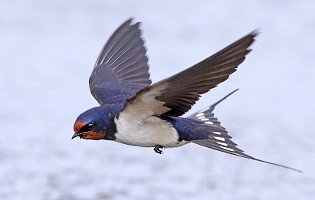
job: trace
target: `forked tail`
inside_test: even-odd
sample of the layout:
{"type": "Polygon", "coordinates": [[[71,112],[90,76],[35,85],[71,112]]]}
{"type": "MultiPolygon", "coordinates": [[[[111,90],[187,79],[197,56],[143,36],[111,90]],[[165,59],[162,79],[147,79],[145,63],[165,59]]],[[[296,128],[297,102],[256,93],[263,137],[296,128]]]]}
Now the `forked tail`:
{"type": "Polygon", "coordinates": [[[232,141],[232,137],[228,135],[228,133],[215,116],[213,112],[216,106],[239,89],[236,89],[221,99],[210,106],[195,113],[188,117],[202,123],[200,130],[204,133],[208,134],[208,139],[194,140],[190,142],[216,150],[226,153],[265,163],[280,167],[281,167],[302,173],[302,171],[294,168],[279,164],[270,162],[255,158],[244,153],[244,151],[238,148],[237,149],[237,144],[232,141]]]}

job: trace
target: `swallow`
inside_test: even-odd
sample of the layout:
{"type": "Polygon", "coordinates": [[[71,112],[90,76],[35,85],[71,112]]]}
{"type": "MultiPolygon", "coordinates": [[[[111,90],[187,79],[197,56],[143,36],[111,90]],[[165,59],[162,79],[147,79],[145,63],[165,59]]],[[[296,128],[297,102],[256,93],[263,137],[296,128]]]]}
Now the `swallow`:
{"type": "Polygon", "coordinates": [[[89,80],[90,92],[100,105],[84,112],[78,116],[74,124],[74,133],[72,139],[77,137],[90,140],[112,140],[124,144],[145,147],[153,147],[155,152],[161,154],[163,148],[179,147],[189,143],[194,143],[212,149],[237,156],[278,166],[297,171],[299,170],[286,166],[258,159],[246,154],[233,142],[232,138],[214,115],[213,111],[218,104],[236,91],[230,93],[207,108],[197,112],[188,117],[182,117],[196,102],[200,96],[227,79],[245,59],[246,55],[251,51],[250,47],[258,34],[256,30],[252,32],[207,58],[187,69],[181,72],[151,85],[148,62],[139,23],[133,23],[132,18],[122,24],[111,36],[100,52],[89,80]]]}

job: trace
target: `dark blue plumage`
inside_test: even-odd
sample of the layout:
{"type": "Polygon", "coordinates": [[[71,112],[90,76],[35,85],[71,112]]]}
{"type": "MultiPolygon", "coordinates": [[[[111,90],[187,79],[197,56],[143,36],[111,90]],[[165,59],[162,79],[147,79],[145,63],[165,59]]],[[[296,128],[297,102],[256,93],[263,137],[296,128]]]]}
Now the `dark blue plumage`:
{"type": "Polygon", "coordinates": [[[208,133],[205,132],[201,130],[202,124],[201,122],[187,118],[177,117],[171,117],[164,115],[162,116],[160,116],[160,118],[167,121],[171,123],[178,133],[179,137],[179,142],[183,141],[188,141],[199,140],[208,139],[208,133]]]}

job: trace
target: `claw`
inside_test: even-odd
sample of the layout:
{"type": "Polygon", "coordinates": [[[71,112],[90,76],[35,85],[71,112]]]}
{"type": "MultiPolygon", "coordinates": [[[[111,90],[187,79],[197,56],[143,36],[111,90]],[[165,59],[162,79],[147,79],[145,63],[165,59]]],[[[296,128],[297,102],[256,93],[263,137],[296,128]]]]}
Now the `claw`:
{"type": "Polygon", "coordinates": [[[164,152],[160,149],[164,149],[164,147],[160,145],[156,145],[154,148],[154,151],[159,154],[162,154],[164,152]]]}

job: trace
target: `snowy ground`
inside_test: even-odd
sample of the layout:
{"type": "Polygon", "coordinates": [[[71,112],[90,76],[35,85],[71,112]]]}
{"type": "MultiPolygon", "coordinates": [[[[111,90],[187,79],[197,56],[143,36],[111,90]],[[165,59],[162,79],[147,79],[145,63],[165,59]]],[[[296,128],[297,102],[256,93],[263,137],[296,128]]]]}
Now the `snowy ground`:
{"type": "Polygon", "coordinates": [[[314,199],[315,191],[315,103],[315,50],[315,3],[311,1],[290,1],[282,2],[270,1],[190,1],[151,1],[78,1],[0,0],[0,125],[1,129],[0,152],[0,199],[64,200],[147,199],[157,200],[180,199],[213,199],[217,200],[234,199],[249,200],[256,199],[314,199]],[[236,88],[241,89],[217,108],[216,113],[235,140],[247,153],[256,157],[302,169],[303,174],[223,154],[194,145],[188,145],[182,148],[166,150],[163,155],[156,155],[151,148],[131,147],[112,142],[71,140],[73,123],[77,115],[89,108],[97,105],[88,90],[88,78],[95,60],[102,46],[111,33],[130,16],[142,22],[150,61],[152,78],[154,82],[180,71],[208,56],[256,28],[262,33],[253,47],[254,51],[230,79],[203,97],[192,110],[201,109],[236,88]]]}

